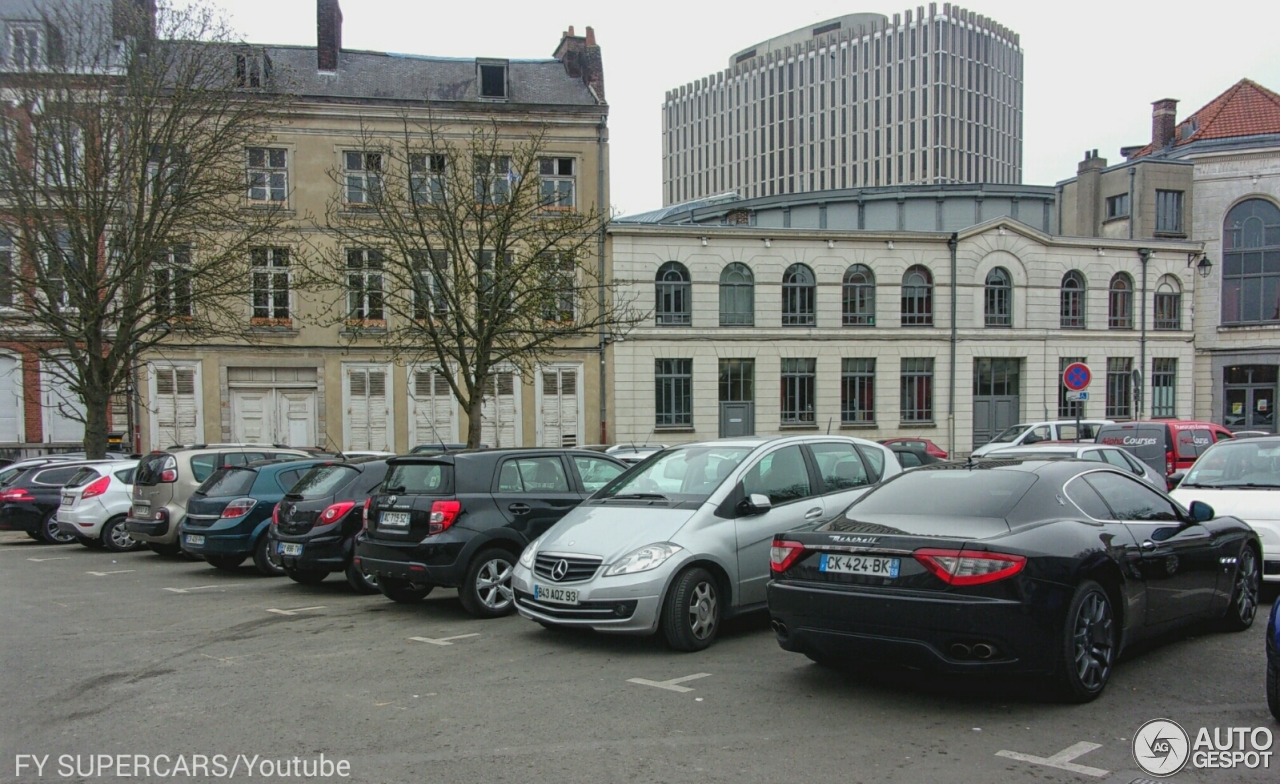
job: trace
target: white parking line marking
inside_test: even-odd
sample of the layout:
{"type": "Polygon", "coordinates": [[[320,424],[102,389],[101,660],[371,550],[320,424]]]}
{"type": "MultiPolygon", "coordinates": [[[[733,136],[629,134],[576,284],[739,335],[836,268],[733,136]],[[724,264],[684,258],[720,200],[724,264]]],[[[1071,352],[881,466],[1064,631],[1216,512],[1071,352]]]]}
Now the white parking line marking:
{"type": "Polygon", "coordinates": [[[422,642],[442,646],[452,645],[454,640],[456,640],[480,636],[479,633],[470,633],[444,638],[433,639],[422,637],[410,637],[409,640],[422,642]]]}
{"type": "Polygon", "coordinates": [[[1110,771],[1078,764],[1072,761],[1094,750],[1101,748],[1101,744],[1081,741],[1047,758],[1005,750],[996,751],[996,756],[1047,766],[1099,778],[1110,775],[1110,771]]]}
{"type": "Polygon", "coordinates": [[[106,576],[114,574],[117,574],[134,572],[136,570],[116,570],[112,571],[88,571],[85,573],[97,576],[106,576]]]}
{"type": "Polygon", "coordinates": [[[67,560],[71,558],[68,556],[62,556],[64,557],[44,558],[28,558],[29,561],[38,563],[50,561],[63,560],[67,560]]]}
{"type": "Polygon", "coordinates": [[[325,609],[325,606],[312,606],[310,607],[296,608],[288,610],[272,608],[267,609],[266,611],[272,613],[289,616],[292,616],[302,612],[321,609],[325,609]]]}
{"type": "Polygon", "coordinates": [[[693,691],[693,688],[677,685],[685,682],[710,676],[710,673],[699,673],[665,681],[656,681],[640,678],[634,678],[628,679],[628,683],[634,683],[682,693],[693,691]]]}
{"type": "Polygon", "coordinates": [[[197,591],[214,588],[224,588],[241,586],[249,583],[230,583],[228,584],[215,584],[185,588],[180,588],[166,587],[162,589],[173,593],[184,594],[189,593],[193,591],[197,591]]]}

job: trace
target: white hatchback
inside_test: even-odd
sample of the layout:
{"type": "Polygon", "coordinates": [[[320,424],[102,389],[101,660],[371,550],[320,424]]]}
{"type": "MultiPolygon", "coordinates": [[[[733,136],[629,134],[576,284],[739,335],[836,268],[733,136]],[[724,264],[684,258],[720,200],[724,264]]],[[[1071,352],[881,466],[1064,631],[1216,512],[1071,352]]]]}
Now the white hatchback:
{"type": "Polygon", "coordinates": [[[1258,532],[1263,551],[1263,580],[1280,583],[1280,437],[1271,436],[1218,442],[1201,454],[1178,486],[1170,495],[1186,508],[1193,501],[1201,501],[1210,505],[1219,516],[1233,516],[1247,523],[1258,532]]]}
{"type": "Polygon", "coordinates": [[[57,516],[58,529],[73,534],[80,543],[89,547],[105,547],[115,553],[139,549],[143,544],[131,538],[122,526],[131,506],[134,474],[138,464],[138,460],[116,460],[85,465],[63,488],[57,516]]]}

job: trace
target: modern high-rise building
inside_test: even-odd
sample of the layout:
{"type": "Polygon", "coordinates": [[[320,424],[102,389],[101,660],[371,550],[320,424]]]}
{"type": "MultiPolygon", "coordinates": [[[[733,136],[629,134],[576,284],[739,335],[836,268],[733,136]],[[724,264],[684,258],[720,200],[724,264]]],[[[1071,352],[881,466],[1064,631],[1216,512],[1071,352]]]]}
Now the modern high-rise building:
{"type": "Polygon", "coordinates": [[[1019,184],[1022,174],[1023,55],[1017,34],[991,19],[948,3],[932,4],[889,17],[879,14],[850,14],[772,38],[732,55],[727,69],[667,92],[663,106],[663,205],[734,191],[745,197],[900,184],[957,183],[1019,184]]]}

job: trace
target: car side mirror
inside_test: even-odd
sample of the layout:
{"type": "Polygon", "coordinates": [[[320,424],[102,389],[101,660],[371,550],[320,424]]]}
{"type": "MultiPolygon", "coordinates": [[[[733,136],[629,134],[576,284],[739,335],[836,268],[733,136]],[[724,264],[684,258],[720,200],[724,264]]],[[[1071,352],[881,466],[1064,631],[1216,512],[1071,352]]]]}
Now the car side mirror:
{"type": "Polygon", "coordinates": [[[1209,504],[1199,501],[1193,501],[1190,506],[1189,511],[1192,522],[1197,523],[1202,523],[1212,520],[1215,516],[1215,511],[1209,504]]]}
{"type": "Polygon", "coordinates": [[[749,496],[739,503],[738,508],[739,513],[746,516],[763,514],[772,508],[772,504],[770,499],[767,495],[755,493],[749,496]]]}
{"type": "Polygon", "coordinates": [[[1167,486],[1170,491],[1177,488],[1185,478],[1186,474],[1185,472],[1175,472],[1167,477],[1167,486]]]}

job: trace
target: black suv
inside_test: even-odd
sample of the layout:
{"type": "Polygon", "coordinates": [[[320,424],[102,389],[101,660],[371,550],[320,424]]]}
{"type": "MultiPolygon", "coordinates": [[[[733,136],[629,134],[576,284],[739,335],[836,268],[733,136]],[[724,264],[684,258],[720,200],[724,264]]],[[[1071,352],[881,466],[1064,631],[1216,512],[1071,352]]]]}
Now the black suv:
{"type": "Polygon", "coordinates": [[[514,611],[510,581],[513,567],[525,546],[601,487],[629,468],[610,456],[584,450],[508,449],[391,457],[387,477],[365,510],[365,528],[356,539],[356,568],[375,576],[382,594],[397,602],[418,602],[436,586],[457,587],[463,608],[477,617],[498,617],[514,611]]]}
{"type": "Polygon", "coordinates": [[[352,588],[361,593],[378,593],[377,580],[352,566],[354,540],[361,528],[364,509],[376,487],[384,480],[388,467],[386,458],[358,458],[318,465],[302,476],[278,505],[269,534],[272,550],[289,578],[302,584],[312,585],[323,581],[330,573],[343,571],[352,588]]]}

